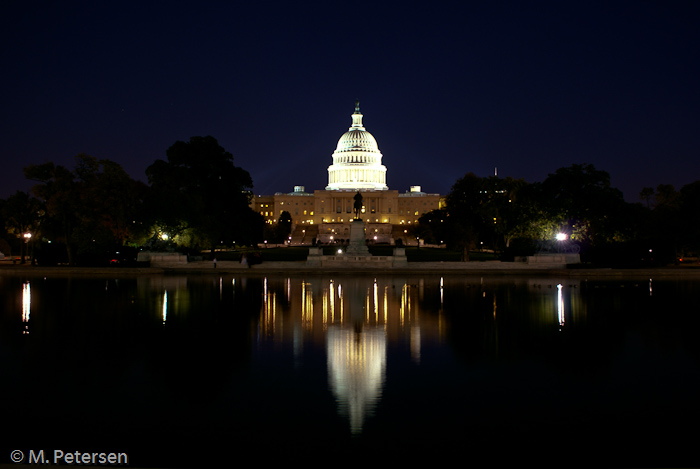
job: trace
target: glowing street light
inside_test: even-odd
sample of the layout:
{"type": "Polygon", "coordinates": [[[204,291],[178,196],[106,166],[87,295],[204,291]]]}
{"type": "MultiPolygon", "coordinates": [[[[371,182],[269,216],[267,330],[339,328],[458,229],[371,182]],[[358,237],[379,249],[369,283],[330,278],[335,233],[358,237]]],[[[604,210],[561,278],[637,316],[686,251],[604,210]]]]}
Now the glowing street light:
{"type": "Polygon", "coordinates": [[[555,237],[557,241],[563,241],[567,239],[567,234],[565,233],[560,233],[562,232],[558,233],[557,233],[555,237]]]}

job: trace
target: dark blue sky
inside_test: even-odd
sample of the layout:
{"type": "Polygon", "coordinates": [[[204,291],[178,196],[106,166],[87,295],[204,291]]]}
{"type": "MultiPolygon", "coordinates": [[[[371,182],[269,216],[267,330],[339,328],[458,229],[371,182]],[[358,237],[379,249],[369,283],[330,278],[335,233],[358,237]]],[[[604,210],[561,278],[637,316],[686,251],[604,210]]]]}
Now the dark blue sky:
{"type": "Polygon", "coordinates": [[[5,1],[0,4],[0,60],[1,198],[30,187],[21,171],[26,164],[52,161],[72,167],[73,157],[81,152],[118,162],[135,178],[145,180],[144,170],[177,141],[200,135],[213,135],[253,177],[256,194],[291,190],[293,185],[305,185],[308,190],[324,188],[336,141],[350,127],[355,97],[360,99],[366,128],[374,135],[384,156],[389,188],[404,191],[416,183],[429,192],[447,193],[457,178],[471,171],[483,177],[494,173],[538,182],[560,167],[589,162],[611,174],[612,184],[636,202],[641,188],[665,183],[680,186],[700,179],[700,2],[328,2],[135,2],[5,1]]]}

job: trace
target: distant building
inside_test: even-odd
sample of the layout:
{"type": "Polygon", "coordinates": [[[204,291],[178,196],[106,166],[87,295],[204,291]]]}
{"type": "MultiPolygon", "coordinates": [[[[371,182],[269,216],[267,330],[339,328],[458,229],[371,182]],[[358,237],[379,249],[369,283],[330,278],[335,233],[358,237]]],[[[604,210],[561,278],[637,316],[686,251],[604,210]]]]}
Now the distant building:
{"type": "Polygon", "coordinates": [[[405,244],[415,244],[416,240],[408,234],[408,228],[416,223],[423,214],[441,207],[443,196],[421,192],[421,186],[411,186],[410,191],[401,194],[396,190],[390,190],[386,184],[386,168],[382,163],[382,155],[375,139],[362,124],[362,116],[358,101],[352,116],[352,126],[342,135],[332,156],[333,162],[328,168],[328,184],[325,190],[316,190],[312,193],[305,192],[304,186],[294,186],[293,192],[254,196],[251,206],[262,215],[269,224],[276,223],[283,210],[290,213],[293,225],[291,244],[310,244],[315,240],[325,244],[345,240],[349,237],[349,224],[353,217],[354,195],[359,191],[363,197],[362,219],[366,222],[366,237],[370,242],[394,244],[398,238],[405,244]]]}

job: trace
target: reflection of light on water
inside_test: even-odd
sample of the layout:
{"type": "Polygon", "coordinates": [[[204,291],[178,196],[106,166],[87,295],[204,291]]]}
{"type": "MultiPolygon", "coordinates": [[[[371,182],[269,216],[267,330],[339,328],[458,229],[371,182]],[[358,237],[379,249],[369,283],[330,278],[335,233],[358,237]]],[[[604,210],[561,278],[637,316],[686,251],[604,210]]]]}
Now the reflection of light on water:
{"type": "Polygon", "coordinates": [[[441,277],[440,280],[440,305],[443,306],[443,277],[441,277]]]}
{"type": "Polygon", "coordinates": [[[277,318],[276,316],[277,296],[273,291],[269,296],[266,294],[266,300],[263,305],[263,316],[261,322],[261,332],[265,335],[272,337],[275,333],[277,318]]]}
{"type": "Polygon", "coordinates": [[[405,283],[402,288],[400,306],[399,310],[400,322],[401,326],[403,326],[407,315],[410,315],[410,306],[409,285],[405,283]]]}
{"type": "Polygon", "coordinates": [[[302,294],[301,305],[302,323],[306,326],[311,326],[313,319],[313,294],[312,287],[311,283],[302,282],[302,294]]]}
{"type": "Polygon", "coordinates": [[[558,318],[560,326],[564,326],[565,320],[564,304],[562,291],[563,287],[560,283],[557,286],[558,293],[557,291],[557,300],[558,318]]]}
{"type": "Polygon", "coordinates": [[[340,320],[341,324],[344,318],[343,313],[343,299],[342,286],[338,284],[338,294],[340,310],[340,320]]]}
{"type": "Polygon", "coordinates": [[[495,293],[494,292],[493,301],[493,319],[496,319],[497,313],[497,297],[495,293]]]}
{"type": "Polygon", "coordinates": [[[649,282],[649,296],[652,296],[652,280],[650,277],[649,282]]]}
{"type": "Polygon", "coordinates": [[[335,288],[333,280],[331,280],[330,283],[330,305],[331,317],[330,319],[331,323],[334,319],[335,305],[335,288]]]}
{"type": "Polygon", "coordinates": [[[343,328],[336,326],[329,326],[327,333],[327,356],[330,387],[338,403],[340,413],[349,418],[351,433],[356,434],[361,433],[365,417],[371,416],[377,403],[381,396],[382,387],[385,379],[386,357],[386,338],[385,331],[381,328],[364,329],[359,331],[351,328],[343,328]]]}
{"type": "Polygon", "coordinates": [[[385,286],[384,295],[384,306],[383,323],[385,324],[387,323],[388,307],[388,286],[385,286]]]}
{"type": "Polygon", "coordinates": [[[419,326],[413,325],[410,330],[410,346],[411,356],[412,360],[416,363],[420,363],[421,351],[421,331],[419,326]]]}
{"type": "Polygon", "coordinates": [[[30,282],[23,283],[22,306],[22,319],[24,326],[23,334],[29,334],[28,326],[28,322],[30,317],[31,297],[31,293],[30,282]]]}
{"type": "Polygon", "coordinates": [[[167,291],[165,291],[163,295],[162,316],[162,320],[164,325],[166,323],[167,315],[167,308],[168,298],[167,291]]]}
{"type": "Polygon", "coordinates": [[[378,312],[378,306],[379,302],[378,297],[378,287],[377,282],[375,277],[373,287],[374,304],[374,308],[373,308],[375,320],[377,320],[378,312]]]}

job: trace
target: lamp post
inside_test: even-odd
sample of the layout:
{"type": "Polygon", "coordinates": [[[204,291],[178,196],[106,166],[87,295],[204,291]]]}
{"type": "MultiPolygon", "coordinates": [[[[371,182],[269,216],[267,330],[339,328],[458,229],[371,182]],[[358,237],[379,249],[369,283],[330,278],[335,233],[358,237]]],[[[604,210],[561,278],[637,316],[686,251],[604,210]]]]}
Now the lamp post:
{"type": "Polygon", "coordinates": [[[29,243],[31,239],[32,235],[31,233],[27,232],[26,231],[23,235],[24,240],[24,244],[26,244],[26,247],[22,256],[20,264],[25,264],[26,262],[26,258],[29,254],[29,243]]]}

